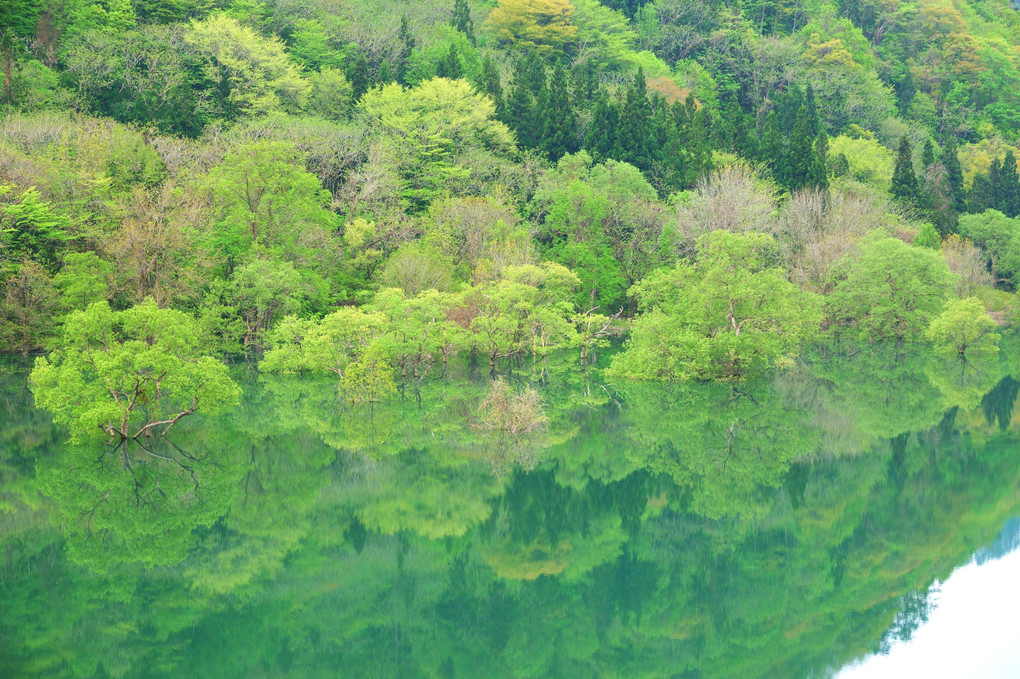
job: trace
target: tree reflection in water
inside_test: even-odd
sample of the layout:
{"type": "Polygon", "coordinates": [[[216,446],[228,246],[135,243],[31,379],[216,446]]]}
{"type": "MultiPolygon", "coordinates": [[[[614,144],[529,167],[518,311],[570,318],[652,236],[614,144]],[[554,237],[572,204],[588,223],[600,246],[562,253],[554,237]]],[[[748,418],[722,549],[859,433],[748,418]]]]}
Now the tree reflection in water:
{"type": "Polygon", "coordinates": [[[1012,420],[1019,385],[1008,344],[997,361],[959,365],[911,348],[841,345],[808,351],[797,368],[768,381],[733,384],[655,384],[604,379],[569,362],[509,367],[504,377],[516,389],[535,388],[548,422],[525,441],[508,441],[504,431],[478,423],[491,378],[468,366],[453,366],[392,401],[355,407],[337,398],[335,383],[252,376],[242,408],[225,416],[184,422],[171,438],[101,449],[70,447],[30,407],[16,369],[0,373],[8,418],[0,429],[0,522],[7,557],[0,575],[0,644],[14,676],[318,676],[565,677],[584,676],[809,677],[910,634],[930,611],[929,586],[993,540],[1007,518],[1020,513],[1018,431],[1012,420]],[[494,475],[491,452],[507,445],[494,475]]]}

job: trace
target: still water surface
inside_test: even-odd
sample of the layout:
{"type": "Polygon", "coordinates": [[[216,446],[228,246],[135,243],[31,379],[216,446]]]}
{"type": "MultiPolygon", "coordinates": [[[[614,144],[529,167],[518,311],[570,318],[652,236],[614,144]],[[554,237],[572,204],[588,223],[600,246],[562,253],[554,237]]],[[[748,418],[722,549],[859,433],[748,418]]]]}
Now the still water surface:
{"type": "Polygon", "coordinates": [[[814,349],[795,369],[771,380],[739,385],[660,385],[609,381],[563,360],[507,373],[508,381],[540,390],[550,422],[541,433],[516,438],[485,427],[477,412],[489,382],[488,367],[461,366],[375,408],[344,406],[329,381],[238,374],[246,391],[243,407],[222,417],[184,421],[168,440],[116,448],[68,446],[43,413],[32,410],[22,363],[0,365],[0,655],[4,677],[765,677],[1020,676],[1019,606],[1020,418],[1016,411],[1020,354],[1009,341],[998,359],[965,364],[897,348],[814,349]]]}

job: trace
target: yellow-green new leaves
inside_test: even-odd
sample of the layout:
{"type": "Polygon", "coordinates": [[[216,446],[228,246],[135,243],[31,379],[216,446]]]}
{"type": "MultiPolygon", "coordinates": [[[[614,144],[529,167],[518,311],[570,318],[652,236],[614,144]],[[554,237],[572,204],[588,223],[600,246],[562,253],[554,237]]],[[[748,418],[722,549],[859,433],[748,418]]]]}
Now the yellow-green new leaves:
{"type": "Polygon", "coordinates": [[[376,121],[395,142],[393,150],[405,187],[402,195],[415,206],[424,207],[440,194],[449,192],[468,177],[469,170],[458,163],[459,157],[468,151],[479,150],[495,153],[506,153],[514,148],[513,135],[504,124],[494,119],[495,110],[493,101],[488,97],[477,93],[467,81],[433,78],[409,90],[395,83],[366,93],[360,104],[363,111],[376,121]]]}
{"type": "Polygon", "coordinates": [[[473,288],[466,293],[463,302],[468,317],[469,343],[472,348],[489,357],[491,366],[497,359],[518,355],[528,351],[537,356],[545,356],[549,351],[576,346],[580,338],[573,322],[574,307],[570,300],[580,283],[578,277],[565,267],[555,263],[547,262],[540,266],[529,265],[504,268],[502,279],[473,288]]]}
{"type": "Polygon", "coordinates": [[[873,233],[862,242],[860,259],[853,263],[846,279],[839,283],[827,300],[829,317],[833,324],[855,327],[862,339],[884,339],[915,340],[920,338],[951,294],[956,284],[956,277],[949,269],[944,258],[940,252],[908,245],[897,239],[873,233]]]}
{"type": "Polygon", "coordinates": [[[626,351],[615,358],[610,371],[619,376],[649,379],[715,379],[736,378],[788,362],[797,355],[801,342],[815,334],[822,318],[818,296],[800,290],[786,279],[785,272],[774,264],[776,246],[772,236],[755,232],[740,234],[716,230],[697,239],[698,255],[694,263],[682,262],[674,269],[657,271],[636,285],[631,292],[645,312],[634,321],[632,336],[626,351]]]}
{"type": "Polygon", "coordinates": [[[213,15],[201,21],[193,22],[186,39],[205,60],[202,69],[205,76],[211,83],[217,83],[220,90],[218,103],[227,117],[234,118],[244,115],[259,115],[276,111],[297,112],[302,106],[311,86],[301,76],[298,67],[289,59],[282,42],[276,38],[265,38],[235,19],[222,15],[213,15]]]}
{"type": "Polygon", "coordinates": [[[577,29],[570,20],[575,8],[566,0],[500,0],[499,4],[490,14],[486,22],[486,28],[493,32],[499,41],[508,42],[524,48],[530,47],[538,50],[544,54],[549,54],[562,49],[577,38],[577,29]]]}
{"type": "Polygon", "coordinates": [[[268,372],[292,373],[311,372],[333,372],[339,379],[339,387],[344,397],[354,402],[376,401],[392,394],[395,389],[393,371],[383,335],[386,319],[381,313],[369,313],[357,308],[349,307],[337,310],[319,321],[302,320],[292,316],[285,318],[270,336],[273,348],[265,354],[261,367],[268,372]]]}
{"type": "Polygon", "coordinates": [[[240,389],[229,376],[224,365],[212,358],[198,354],[199,333],[193,319],[182,312],[160,308],[150,299],[128,310],[115,313],[104,300],[67,316],[59,349],[38,359],[29,381],[38,406],[50,410],[56,422],[69,427],[72,441],[81,441],[104,433],[113,438],[132,438],[166,431],[182,418],[195,412],[211,413],[239,403],[240,389]]]}
{"type": "Polygon", "coordinates": [[[942,313],[933,319],[925,334],[926,339],[934,344],[937,349],[950,352],[954,351],[963,357],[969,349],[985,350],[997,352],[1000,335],[994,332],[998,324],[989,316],[980,300],[974,297],[969,298],[947,302],[942,313]]]}

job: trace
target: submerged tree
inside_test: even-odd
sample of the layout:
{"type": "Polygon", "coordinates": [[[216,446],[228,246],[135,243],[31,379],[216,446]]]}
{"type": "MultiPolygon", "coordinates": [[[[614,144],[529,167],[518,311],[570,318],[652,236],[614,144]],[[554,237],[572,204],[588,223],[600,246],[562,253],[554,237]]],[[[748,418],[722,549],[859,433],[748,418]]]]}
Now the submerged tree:
{"type": "Polygon", "coordinates": [[[773,264],[778,255],[773,237],[759,233],[736,234],[717,230],[697,239],[698,255],[694,263],[682,262],[671,270],[660,270],[650,275],[631,289],[644,313],[635,320],[627,350],[614,359],[611,370],[616,375],[646,379],[735,378],[788,362],[798,354],[800,343],[816,331],[822,318],[817,296],[801,291],[786,279],[785,271],[773,264]]]}
{"type": "Polygon", "coordinates": [[[125,311],[114,312],[105,301],[92,304],[87,310],[70,313],[65,324],[59,348],[46,357],[38,358],[30,377],[30,384],[38,406],[52,412],[55,421],[69,427],[72,441],[83,441],[101,432],[113,439],[136,439],[158,433],[164,434],[181,419],[198,411],[211,413],[239,403],[240,390],[221,362],[197,352],[200,335],[193,319],[182,312],[160,308],[150,299],[125,311]]]}

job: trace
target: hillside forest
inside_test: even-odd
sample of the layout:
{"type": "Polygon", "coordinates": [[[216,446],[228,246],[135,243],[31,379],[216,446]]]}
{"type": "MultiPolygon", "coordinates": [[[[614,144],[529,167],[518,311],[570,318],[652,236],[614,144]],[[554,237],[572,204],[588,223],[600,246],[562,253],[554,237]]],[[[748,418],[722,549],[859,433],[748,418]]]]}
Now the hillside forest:
{"type": "Polygon", "coordinates": [[[914,343],[960,358],[997,351],[999,328],[1012,322],[1020,273],[1020,14],[1008,0],[435,0],[7,0],[0,16],[0,351],[39,354],[31,382],[37,401],[78,434],[136,437],[193,412],[238,402],[239,392],[225,363],[250,360],[268,373],[331,375],[351,402],[378,402],[464,355],[495,368],[509,360],[538,361],[562,349],[623,379],[734,380],[791,364],[808,342],[820,339],[914,343]]]}

